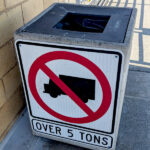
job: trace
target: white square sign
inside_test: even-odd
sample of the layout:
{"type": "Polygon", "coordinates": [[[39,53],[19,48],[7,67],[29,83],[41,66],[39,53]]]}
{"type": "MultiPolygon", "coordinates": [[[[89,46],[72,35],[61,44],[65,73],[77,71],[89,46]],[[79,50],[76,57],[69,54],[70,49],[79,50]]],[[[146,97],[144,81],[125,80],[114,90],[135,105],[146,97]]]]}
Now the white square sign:
{"type": "Polygon", "coordinates": [[[113,51],[108,50],[89,48],[77,47],[62,45],[47,44],[33,43],[25,41],[18,41],[16,44],[16,48],[24,85],[26,97],[32,128],[35,132],[51,137],[57,137],[65,139],[69,144],[69,141],[74,141],[88,145],[92,145],[96,147],[111,148],[113,144],[113,137],[116,115],[116,109],[118,101],[118,97],[122,63],[123,56],[119,51],[111,50],[113,51]]]}

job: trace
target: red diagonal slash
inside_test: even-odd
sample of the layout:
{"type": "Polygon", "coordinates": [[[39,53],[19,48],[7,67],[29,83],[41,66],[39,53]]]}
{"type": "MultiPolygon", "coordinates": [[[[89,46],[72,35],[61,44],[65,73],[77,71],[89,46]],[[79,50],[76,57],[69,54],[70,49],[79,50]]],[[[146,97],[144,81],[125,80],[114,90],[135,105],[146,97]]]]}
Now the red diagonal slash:
{"type": "Polygon", "coordinates": [[[54,83],[65,93],[81,108],[87,115],[91,116],[95,113],[78,97],[60,78],[55,75],[56,74],[52,72],[50,68],[48,68],[44,63],[41,68],[41,69],[54,83]]]}

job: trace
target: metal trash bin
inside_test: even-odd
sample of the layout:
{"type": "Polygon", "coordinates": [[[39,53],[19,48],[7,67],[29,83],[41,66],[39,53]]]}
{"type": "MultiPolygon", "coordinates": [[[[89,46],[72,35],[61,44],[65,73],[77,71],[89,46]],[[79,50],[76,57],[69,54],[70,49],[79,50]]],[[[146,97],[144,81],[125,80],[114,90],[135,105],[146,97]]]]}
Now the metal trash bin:
{"type": "Polygon", "coordinates": [[[131,42],[136,13],[135,9],[128,8],[102,7],[67,4],[58,3],[51,6],[31,21],[16,31],[15,36],[15,41],[16,51],[20,68],[29,115],[33,134],[40,136],[87,148],[92,149],[111,149],[115,149],[121,113],[128,70],[130,53],[131,51],[131,42]]]}

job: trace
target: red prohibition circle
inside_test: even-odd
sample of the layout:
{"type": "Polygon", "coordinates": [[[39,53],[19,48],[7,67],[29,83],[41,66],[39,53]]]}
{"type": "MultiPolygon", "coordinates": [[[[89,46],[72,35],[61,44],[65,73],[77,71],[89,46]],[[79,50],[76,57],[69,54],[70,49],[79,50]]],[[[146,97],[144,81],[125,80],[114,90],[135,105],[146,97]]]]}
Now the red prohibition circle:
{"type": "Polygon", "coordinates": [[[31,67],[29,71],[28,79],[30,90],[33,96],[36,101],[46,112],[55,117],[61,120],[72,123],[80,123],[78,124],[84,123],[88,123],[96,120],[102,117],[108,110],[110,106],[112,97],[110,84],[109,83],[106,77],[99,67],[92,62],[88,59],[78,54],[72,53],[73,52],[59,51],[53,51],[55,52],[50,52],[43,55],[36,59],[31,66],[31,67]],[[102,89],[103,95],[102,102],[100,106],[97,110],[98,111],[94,112],[74,93],[49,69],[45,64],[48,62],[55,60],[59,60],[60,59],[67,60],[75,62],[82,65],[92,72],[94,74],[98,81],[102,89]],[[76,118],[65,116],[56,112],[47,105],[45,103],[41,98],[38,93],[36,86],[36,77],[37,73],[40,69],[44,72],[57,84],[69,97],[75,101],[77,105],[87,113],[87,116],[79,118],[76,118]]]}

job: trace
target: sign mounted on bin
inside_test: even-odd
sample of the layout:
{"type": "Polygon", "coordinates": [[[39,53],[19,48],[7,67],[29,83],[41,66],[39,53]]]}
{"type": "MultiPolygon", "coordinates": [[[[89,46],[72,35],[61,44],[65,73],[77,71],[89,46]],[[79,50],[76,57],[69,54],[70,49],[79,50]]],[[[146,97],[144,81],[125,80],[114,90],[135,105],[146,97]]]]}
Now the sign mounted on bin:
{"type": "Polygon", "coordinates": [[[72,140],[76,142],[93,145],[97,147],[111,148],[112,144],[114,129],[118,94],[122,60],[122,53],[115,51],[97,49],[70,47],[65,45],[63,46],[50,44],[50,45],[25,42],[18,42],[17,45],[18,57],[21,63],[22,74],[28,106],[32,123],[32,127],[35,132],[42,134],[46,134],[50,136],[62,138],[68,140],[72,140]]]}

